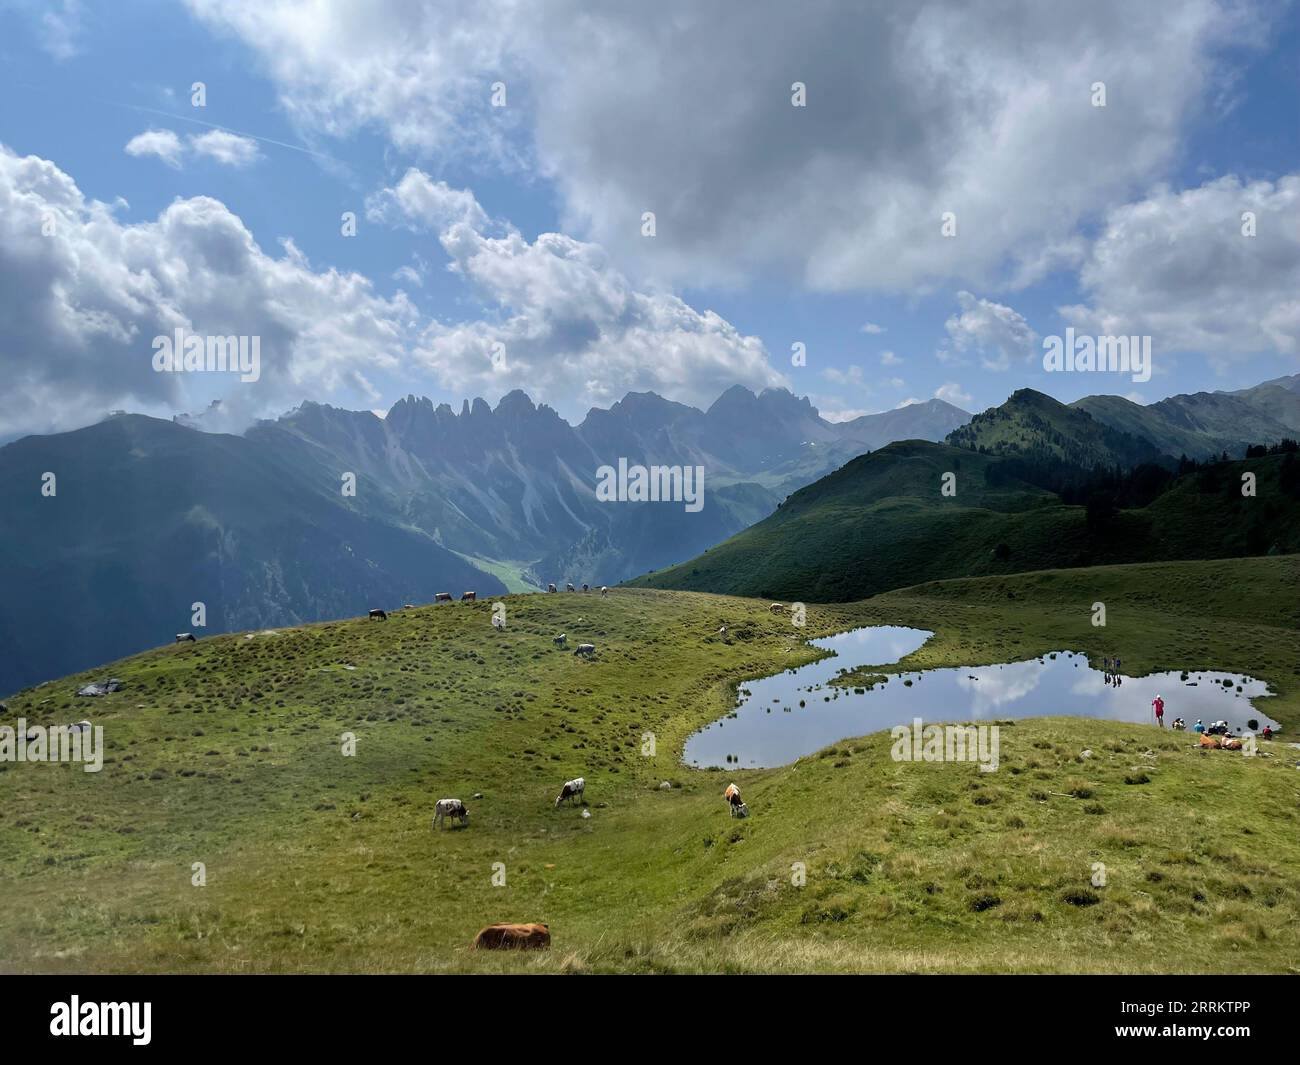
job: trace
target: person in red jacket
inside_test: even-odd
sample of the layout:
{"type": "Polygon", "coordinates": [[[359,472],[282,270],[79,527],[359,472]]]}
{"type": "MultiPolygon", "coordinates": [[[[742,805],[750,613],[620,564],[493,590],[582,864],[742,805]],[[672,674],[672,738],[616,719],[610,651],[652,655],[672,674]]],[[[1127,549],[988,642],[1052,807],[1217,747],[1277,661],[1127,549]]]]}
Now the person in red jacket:
{"type": "Polygon", "coordinates": [[[1157,723],[1160,727],[1163,727],[1164,703],[1161,695],[1157,694],[1152,704],[1154,710],[1157,723]]]}

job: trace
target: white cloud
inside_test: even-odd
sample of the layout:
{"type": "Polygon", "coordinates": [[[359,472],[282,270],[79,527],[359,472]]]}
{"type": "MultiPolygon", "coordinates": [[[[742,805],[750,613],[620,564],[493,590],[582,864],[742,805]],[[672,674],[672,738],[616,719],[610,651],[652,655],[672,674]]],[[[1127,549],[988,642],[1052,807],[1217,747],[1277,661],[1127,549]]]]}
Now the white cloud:
{"type": "Polygon", "coordinates": [[[79,0],[62,0],[61,3],[50,4],[50,9],[42,13],[38,29],[38,36],[42,49],[57,60],[66,60],[74,57],[82,52],[81,39],[84,33],[83,15],[85,10],[79,0]]]}
{"type": "Polygon", "coordinates": [[[393,272],[392,276],[394,280],[403,281],[414,286],[419,287],[423,287],[423,280],[420,273],[413,267],[409,265],[404,265],[393,272]]]}
{"type": "Polygon", "coordinates": [[[832,410],[820,409],[819,413],[824,420],[833,423],[847,422],[874,412],[864,409],[852,409],[832,410]]]}
{"type": "Polygon", "coordinates": [[[0,433],[59,430],[85,424],[112,408],[123,407],[164,415],[202,405],[213,389],[224,390],[222,407],[234,421],[276,411],[306,395],[321,399],[332,393],[374,395],[366,375],[374,369],[396,370],[419,325],[414,308],[403,298],[383,299],[361,275],[315,270],[290,242],[278,258],[264,253],[240,219],[213,198],[176,199],[152,221],[123,223],[112,206],[85,198],[71,177],[50,162],[34,156],[21,157],[0,145],[0,320],[5,321],[0,357],[7,370],[5,388],[0,390],[0,433]],[[253,384],[206,374],[159,374],[152,371],[152,340],[179,327],[201,334],[261,336],[261,379],[253,384]]]}
{"type": "Polygon", "coordinates": [[[253,138],[232,133],[224,130],[215,129],[189,138],[191,147],[196,153],[212,158],[220,164],[239,168],[246,167],[258,159],[260,154],[257,142],[253,138]]]}
{"type": "Polygon", "coordinates": [[[979,356],[986,370],[1004,371],[1010,368],[1012,361],[1032,357],[1038,338],[1023,316],[1010,307],[962,291],[957,294],[960,312],[947,320],[945,326],[948,336],[948,345],[937,353],[939,361],[962,365],[967,353],[979,356]]]}
{"type": "Polygon", "coordinates": [[[1300,354],[1300,173],[1248,184],[1231,175],[1181,192],[1159,187],[1146,199],[1115,209],[1108,216],[1080,275],[1088,303],[1059,308],[1065,323],[1092,335],[1151,335],[1156,372],[1168,367],[1167,352],[1201,351],[1218,361],[1255,353],[1300,354]],[[1256,236],[1243,235],[1243,212],[1254,212],[1256,236]]]}
{"type": "Polygon", "coordinates": [[[862,332],[869,335],[878,335],[882,334],[886,331],[885,327],[870,322],[866,322],[861,328],[862,332]]]}
{"type": "Polygon", "coordinates": [[[903,400],[896,405],[895,409],[902,409],[908,406],[918,404],[922,402],[921,400],[914,397],[910,397],[903,400]]]}
{"type": "Polygon", "coordinates": [[[410,167],[396,186],[385,188],[366,198],[366,216],[372,221],[411,229],[440,232],[458,223],[463,223],[481,232],[489,227],[489,218],[469,189],[453,189],[444,181],[433,181],[425,172],[410,167]]]}
{"type": "Polygon", "coordinates": [[[947,382],[935,390],[934,397],[959,407],[966,408],[972,403],[973,397],[969,393],[964,391],[957,382],[947,382]]]}
{"type": "Polygon", "coordinates": [[[136,157],[155,156],[173,168],[180,168],[183,147],[180,138],[172,131],[164,129],[151,129],[133,137],[124,147],[126,154],[136,157]]]}
{"type": "Polygon", "coordinates": [[[822,371],[822,376],[832,383],[843,386],[863,387],[866,382],[862,368],[857,365],[849,365],[842,370],[832,367],[822,371]]]}
{"type": "Polygon", "coordinates": [[[901,365],[903,360],[896,355],[893,351],[884,351],[880,357],[880,361],[883,366],[894,366],[901,365]]]}
{"type": "Polygon", "coordinates": [[[628,273],[700,284],[775,272],[821,290],[910,290],[955,279],[968,285],[1027,284],[1082,255],[1077,227],[1176,162],[1185,123],[1225,82],[1225,65],[1241,59],[1240,47],[1267,39],[1272,8],[1240,0],[1188,0],[1174,5],[1098,0],[1083,4],[1004,0],[995,7],[956,0],[906,6],[884,0],[835,6],[816,18],[780,0],[756,0],[739,6],[670,0],[647,6],[577,0],[534,6],[496,0],[470,5],[383,0],[365,5],[323,5],[297,0],[188,0],[203,20],[235,32],[259,53],[296,121],[336,135],[376,126],[401,148],[427,153],[474,152],[493,160],[529,158],[555,183],[564,209],[564,229],[601,243],[628,273]],[[657,212],[658,236],[641,239],[638,220],[646,209],[657,212]],[[1110,89],[1107,108],[1090,106],[1090,85],[1101,79],[1110,89]],[[808,107],[790,107],[790,84],[797,79],[808,85],[808,107]],[[504,82],[510,105],[491,108],[490,85],[504,82]],[[956,213],[958,236],[941,236],[940,213],[956,213]]]}
{"type": "Polygon", "coordinates": [[[384,189],[368,199],[370,217],[437,232],[454,270],[493,313],[487,318],[455,324],[435,322],[426,327],[414,354],[415,361],[432,372],[446,389],[495,396],[518,386],[565,412],[612,403],[629,391],[652,390],[686,403],[707,404],[735,382],[754,388],[788,387],[788,381],[771,367],[760,339],[743,335],[713,311],[698,311],[667,291],[638,289],[610,264],[603,248],[556,233],[542,233],[531,243],[505,221],[491,221],[469,191],[452,189],[418,171],[409,171],[395,187],[384,189]]]}

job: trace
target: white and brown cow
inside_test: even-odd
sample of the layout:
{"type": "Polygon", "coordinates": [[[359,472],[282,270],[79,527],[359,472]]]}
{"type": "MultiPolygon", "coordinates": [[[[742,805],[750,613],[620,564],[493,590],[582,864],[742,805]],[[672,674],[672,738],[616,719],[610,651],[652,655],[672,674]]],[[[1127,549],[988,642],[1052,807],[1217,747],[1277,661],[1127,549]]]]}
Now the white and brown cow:
{"type": "Polygon", "coordinates": [[[554,583],[548,583],[548,587],[547,589],[548,593],[557,593],[557,588],[554,583]]]}
{"type": "Polygon", "coordinates": [[[748,812],[747,807],[741,797],[740,790],[736,784],[730,783],[724,791],[724,798],[728,803],[731,816],[747,816],[748,812]]]}
{"type": "Polygon", "coordinates": [[[582,799],[585,788],[585,780],[582,776],[563,783],[562,791],[555,801],[555,808],[559,807],[563,801],[567,799],[571,805],[576,801],[582,799]]]}
{"type": "Polygon", "coordinates": [[[460,821],[462,825],[467,825],[469,817],[468,811],[465,805],[461,800],[453,798],[439,799],[435,806],[435,813],[432,826],[441,830],[443,821],[447,818],[460,821]]]}
{"type": "Polygon", "coordinates": [[[448,592],[440,592],[435,594],[435,602],[452,602],[452,595],[448,592]]]}
{"type": "Polygon", "coordinates": [[[464,591],[460,598],[462,602],[467,601],[476,601],[476,591],[464,591]]]}
{"type": "Polygon", "coordinates": [[[601,586],[600,593],[602,597],[607,597],[609,593],[609,590],[607,586],[601,586]]]}

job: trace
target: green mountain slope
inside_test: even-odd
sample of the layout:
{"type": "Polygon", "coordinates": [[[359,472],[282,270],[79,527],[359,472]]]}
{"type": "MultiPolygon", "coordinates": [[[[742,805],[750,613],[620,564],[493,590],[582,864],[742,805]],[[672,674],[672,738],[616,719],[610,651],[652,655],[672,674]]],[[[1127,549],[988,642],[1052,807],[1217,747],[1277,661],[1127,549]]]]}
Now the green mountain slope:
{"type": "Polygon", "coordinates": [[[1070,405],[1112,428],[1144,440],[1167,455],[1201,459],[1227,452],[1230,457],[1240,457],[1248,444],[1274,444],[1285,438],[1300,438],[1300,374],[1234,392],[1181,394],[1144,406],[1118,396],[1105,395],[1085,397],[1070,405]]]}
{"type": "Polygon", "coordinates": [[[1013,456],[1037,462],[1057,462],[1085,469],[1099,467],[1127,467],[1160,459],[1163,452],[1151,443],[1095,419],[1087,411],[1068,406],[1033,389],[1020,389],[1001,405],[974,416],[968,424],[953,431],[945,440],[951,445],[990,454],[1013,456]]]}
{"type": "Polygon", "coordinates": [[[636,579],[636,585],[811,602],[847,601],[926,581],[1048,568],[1300,551],[1300,490],[1296,488],[1295,456],[1277,455],[1225,464],[1189,474],[1148,506],[1089,517],[1085,507],[1064,505],[1055,494],[1022,483],[1002,472],[1011,460],[910,440],[864,456],[789,498],[776,514],[686,563],[636,579]],[[1244,471],[1257,475],[1257,496],[1247,499],[1240,494],[1244,471]],[[944,471],[956,473],[956,496],[944,497],[939,489],[944,471]],[[1283,467],[1292,469],[1284,485],[1283,467]]]}
{"type": "Polygon", "coordinates": [[[191,630],[192,603],[206,606],[206,633],[284,625],[431,600],[437,591],[474,589],[485,595],[505,590],[497,579],[475,568],[368,497],[364,480],[356,497],[343,497],[337,470],[325,471],[294,447],[267,448],[245,437],[197,432],[165,421],[127,414],[75,432],[20,440],[0,450],[0,543],[0,588],[0,692],[171,640],[175,632],[191,630]],[[55,473],[56,495],[41,495],[42,474],[55,473]]]}

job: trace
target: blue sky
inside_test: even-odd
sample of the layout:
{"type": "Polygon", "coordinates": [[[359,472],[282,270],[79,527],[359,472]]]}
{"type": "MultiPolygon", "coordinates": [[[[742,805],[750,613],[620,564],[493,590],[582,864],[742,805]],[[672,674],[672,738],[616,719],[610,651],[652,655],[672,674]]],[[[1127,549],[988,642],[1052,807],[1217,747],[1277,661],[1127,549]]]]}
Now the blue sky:
{"type": "Polygon", "coordinates": [[[22,160],[44,160],[66,178],[58,247],[47,255],[12,229],[2,269],[34,289],[1,316],[0,348],[20,385],[0,407],[0,432],[68,428],[116,405],[164,415],[222,397],[243,417],[276,413],[306,398],[381,410],[409,391],[454,403],[522,387],[572,420],[637,388],[704,405],[728,384],[787,385],[836,418],[938,396],[977,411],[1028,385],[1067,401],[1101,391],[1149,402],[1171,393],[1244,387],[1300,368],[1300,16],[1289,2],[1122,5],[1038,5],[1009,20],[1013,0],[900,17],[897,5],[812,5],[796,24],[782,5],[750,4],[712,18],[690,5],[632,16],[564,0],[539,17],[501,0],[472,15],[433,3],[314,14],[298,3],[0,3],[0,129],[11,202],[40,216],[48,172],[22,160]],[[217,377],[159,381],[148,373],[149,339],[178,320],[194,330],[260,333],[272,369],[252,389],[217,377]],[[1065,330],[1153,336],[1153,378],[1043,372],[1041,338],[1065,330]],[[151,130],[173,155],[126,148],[151,130]],[[938,239],[942,211],[956,211],[957,237],[938,239]],[[808,85],[807,107],[790,106],[792,81],[808,85]],[[1239,233],[1242,210],[1256,211],[1258,235],[1239,233]],[[357,237],[340,235],[342,212],[358,214],[357,237]],[[641,210],[655,210],[658,233],[641,235],[641,210]],[[505,108],[487,105],[495,81],[508,88],[505,108]],[[193,82],[206,84],[207,106],[190,106],[193,82]],[[792,343],[806,344],[808,365],[790,365],[792,343]],[[253,141],[202,141],[216,128],[253,141]],[[1093,82],[1106,82],[1106,107],[1091,104],[1093,82]]]}

